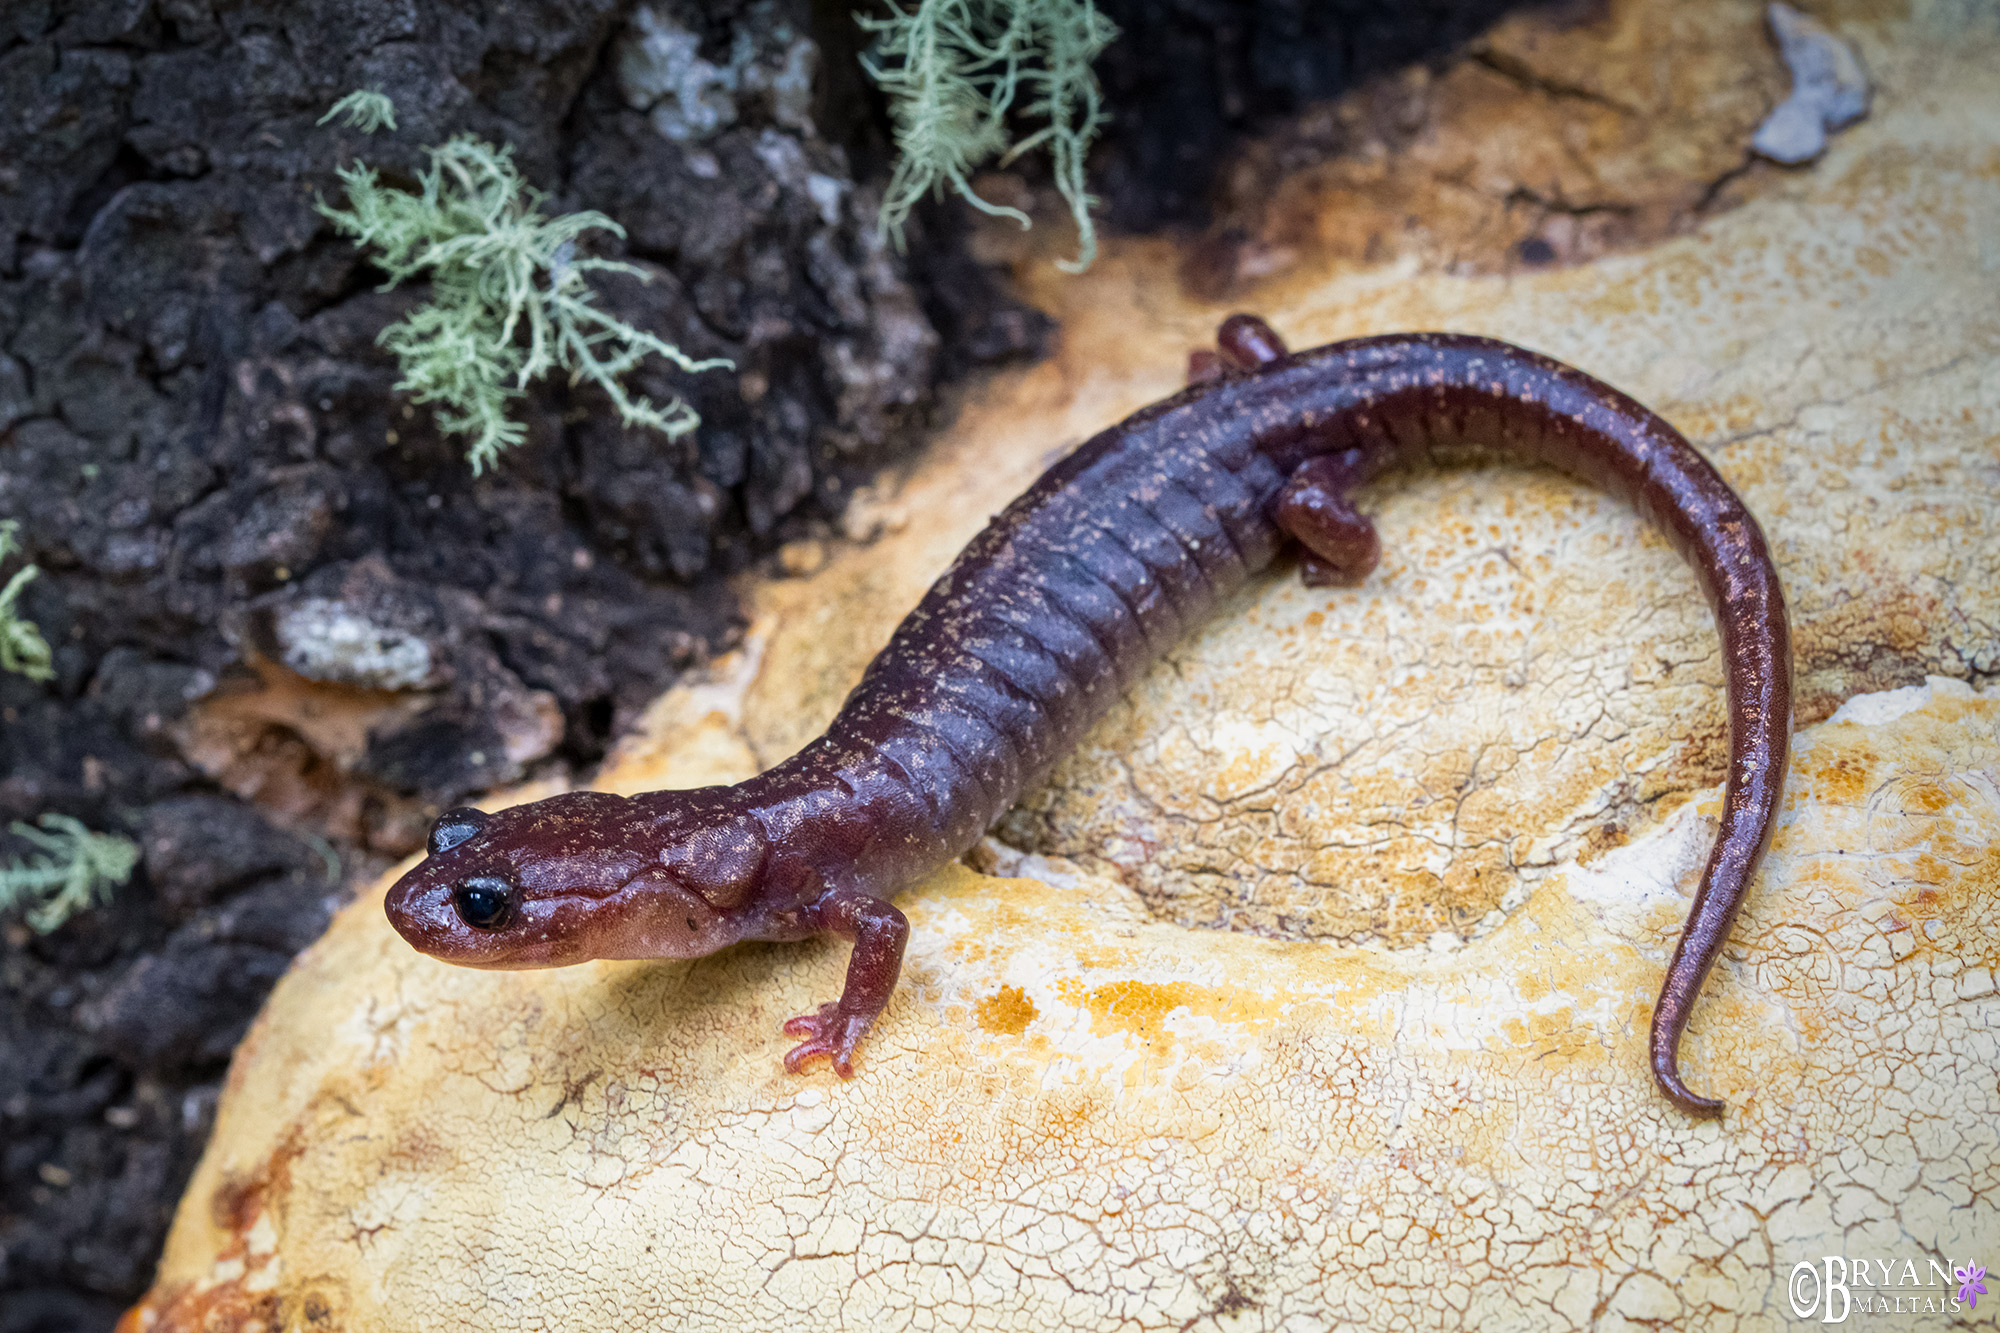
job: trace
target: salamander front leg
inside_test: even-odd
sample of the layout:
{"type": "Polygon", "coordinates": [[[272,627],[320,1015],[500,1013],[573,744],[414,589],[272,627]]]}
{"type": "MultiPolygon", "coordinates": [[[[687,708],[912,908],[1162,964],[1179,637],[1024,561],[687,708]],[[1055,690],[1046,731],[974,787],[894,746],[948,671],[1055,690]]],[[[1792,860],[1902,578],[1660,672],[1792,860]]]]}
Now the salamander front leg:
{"type": "Polygon", "coordinates": [[[1279,493],[1271,514],[1279,528],[1300,541],[1308,551],[1301,559],[1301,576],[1306,585],[1316,587],[1358,583],[1378,565],[1381,542],[1372,521],[1357,511],[1344,493],[1359,474],[1360,453],[1353,450],[1314,458],[1299,466],[1279,493]]]}
{"type": "Polygon", "coordinates": [[[794,1017],[783,1026],[786,1034],[805,1039],[784,1058],[787,1070],[797,1073],[808,1060],[820,1055],[830,1055],[834,1070],[843,1078],[853,1078],[852,1056],[860,1039],[887,1004],[896,984],[909,932],[907,920],[894,905],[855,889],[836,889],[811,909],[816,928],[855,942],[841,999],[824,1004],[815,1013],[794,1017]]]}

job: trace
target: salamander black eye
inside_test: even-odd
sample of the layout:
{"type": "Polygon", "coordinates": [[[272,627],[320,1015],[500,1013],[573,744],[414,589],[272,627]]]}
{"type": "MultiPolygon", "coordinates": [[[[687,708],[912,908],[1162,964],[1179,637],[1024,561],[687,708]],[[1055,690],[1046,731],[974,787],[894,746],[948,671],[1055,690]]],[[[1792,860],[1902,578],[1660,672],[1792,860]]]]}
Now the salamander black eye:
{"type": "Polygon", "coordinates": [[[429,835],[428,850],[431,855],[438,855],[465,842],[481,830],[488,817],[484,812],[468,807],[459,807],[447,811],[438,818],[429,835]]]}
{"type": "Polygon", "coordinates": [[[513,911],[513,887],[507,880],[494,876],[476,876],[461,883],[453,891],[453,901],[458,915],[469,926],[482,931],[496,931],[508,923],[513,911]]]}

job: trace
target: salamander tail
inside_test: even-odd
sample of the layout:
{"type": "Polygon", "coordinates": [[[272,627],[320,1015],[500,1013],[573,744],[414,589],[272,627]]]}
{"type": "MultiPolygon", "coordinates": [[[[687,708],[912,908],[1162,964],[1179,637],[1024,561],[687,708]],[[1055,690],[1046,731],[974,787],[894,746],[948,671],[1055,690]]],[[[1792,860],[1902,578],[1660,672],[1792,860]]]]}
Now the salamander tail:
{"type": "Polygon", "coordinates": [[[1663,1093],[1681,1109],[1693,1115],[1709,1117],[1720,1116],[1726,1107],[1723,1101],[1694,1094],[1684,1083],[1678,1065],[1679,1039],[1688,1017],[1688,1006],[1670,989],[1662,993],[1660,1004],[1656,1008],[1651,1035],[1651,1065],[1656,1080],[1663,1093]]]}

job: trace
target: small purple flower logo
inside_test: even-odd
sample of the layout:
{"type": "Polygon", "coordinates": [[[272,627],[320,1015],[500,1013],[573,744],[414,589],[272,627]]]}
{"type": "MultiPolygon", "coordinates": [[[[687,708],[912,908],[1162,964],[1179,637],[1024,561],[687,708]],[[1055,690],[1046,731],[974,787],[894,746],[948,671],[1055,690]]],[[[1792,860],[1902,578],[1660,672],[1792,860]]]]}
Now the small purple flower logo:
{"type": "Polygon", "coordinates": [[[1987,1287],[1983,1284],[1987,1273],[1986,1268],[1970,1261],[1966,1267],[1953,1269],[1953,1275],[1961,1284],[1957,1294],[1959,1299],[1967,1302],[1968,1308],[1976,1310],[1978,1297],[1987,1293],[1987,1287]]]}

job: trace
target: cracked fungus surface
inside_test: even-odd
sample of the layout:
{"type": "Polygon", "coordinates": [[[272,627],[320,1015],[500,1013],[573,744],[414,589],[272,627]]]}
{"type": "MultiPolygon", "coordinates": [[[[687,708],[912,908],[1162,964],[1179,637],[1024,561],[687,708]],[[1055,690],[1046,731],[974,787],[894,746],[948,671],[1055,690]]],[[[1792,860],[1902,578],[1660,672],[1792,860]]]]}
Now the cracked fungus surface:
{"type": "Polygon", "coordinates": [[[1689,1121],[1651,1091],[1642,1051],[1652,995],[1710,829],[1713,799],[1691,802],[1653,834],[1548,879],[1492,934],[1451,952],[1360,950],[1144,922],[1101,879],[997,880],[953,867],[907,900],[914,931],[905,979],[853,1083],[782,1075],[778,1022],[838,985],[839,949],[741,949],[704,962],[489,975],[430,964],[381,929],[376,898],[357,903],[284,982],[235,1070],[217,1136],[179,1221],[146,1328],[773,1328],[1384,1328],[1778,1327],[1790,1265],[1828,1252],[1983,1254],[2000,1234],[2000,894],[2000,696],[1944,680],[1864,699],[1800,736],[1790,812],[1687,1046],[1690,1068],[1731,1103],[1723,1123],[1689,1121]]]}
{"type": "MultiPolygon", "coordinates": [[[[1731,1106],[1721,1123],[1692,1122],[1654,1094],[1643,1060],[1649,1011],[1712,829],[1723,720],[1713,633],[1689,575],[1618,506],[1547,475],[1504,469],[1396,480],[1377,489],[1386,567],[1358,592],[1309,593],[1281,571],[1151,674],[1004,831],[1028,850],[986,849],[1005,879],[950,867],[903,897],[914,931],[901,989],[861,1053],[856,1081],[781,1073],[781,1021],[838,992],[845,946],[743,946],[708,960],[485,975],[418,957],[388,930],[376,893],[353,905],[280,985],[233,1067],[215,1137],[183,1205],[154,1293],[127,1323],[138,1329],[1161,1329],[1783,1327],[1790,1265],[1831,1252],[1990,1257],[2000,1236],[2000,695],[1971,688],[2000,658],[2000,186],[1998,33],[1928,30],[1922,14],[1898,28],[1850,26],[1879,84],[1875,111],[1815,165],[1692,235],[1641,255],[1507,279],[1345,267],[1292,275],[1252,301],[1295,341],[1435,326],[1512,338],[1580,364],[1664,411],[1740,486],[1772,538],[1792,601],[1803,699],[1787,814],[1685,1047],[1690,1079],[1731,1106]]],[[[992,387],[916,472],[856,509],[888,534],[802,578],[754,588],[755,648],[669,696],[604,781],[621,789],[730,780],[776,759],[822,724],[901,613],[986,516],[1085,434],[1163,392],[1222,312],[1172,296],[1173,253],[1151,243],[1115,250],[1085,282],[1043,293],[1066,320],[1063,357],[992,387]]]]}

